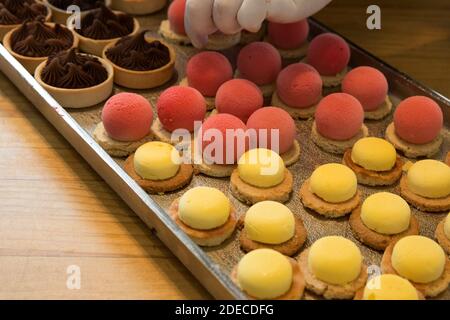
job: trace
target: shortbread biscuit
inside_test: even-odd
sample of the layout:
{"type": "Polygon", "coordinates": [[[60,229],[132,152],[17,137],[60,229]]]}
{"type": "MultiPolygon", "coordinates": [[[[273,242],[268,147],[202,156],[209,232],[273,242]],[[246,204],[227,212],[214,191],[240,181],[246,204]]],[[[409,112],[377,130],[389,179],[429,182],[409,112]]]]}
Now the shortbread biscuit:
{"type": "Polygon", "coordinates": [[[435,232],[435,238],[436,238],[438,242],[447,254],[450,255],[450,240],[446,235],[444,229],[445,219],[443,219],[438,225],[435,232]]]}
{"type": "MultiPolygon", "coordinates": [[[[215,110],[215,97],[206,97],[204,96],[207,108],[207,111],[214,110],[215,110]]],[[[188,81],[188,80],[186,77],[182,79],[179,84],[181,86],[189,86],[188,81]]]]}
{"type": "Polygon", "coordinates": [[[403,175],[400,181],[400,192],[402,197],[409,203],[413,206],[422,211],[431,212],[441,212],[450,210],[450,195],[442,198],[427,198],[416,194],[411,191],[408,186],[407,181],[407,176],[403,175]]]}
{"type": "Polygon", "coordinates": [[[340,86],[343,80],[347,74],[349,70],[349,69],[347,66],[346,68],[337,74],[332,76],[329,76],[321,75],[322,80],[324,88],[325,87],[336,87],[340,86]]]}
{"type": "Polygon", "coordinates": [[[448,152],[445,159],[445,163],[450,166],[450,152],[448,152]]]}
{"type": "Polygon", "coordinates": [[[301,154],[301,150],[299,142],[295,139],[294,142],[291,148],[287,151],[281,154],[280,153],[280,157],[283,159],[285,166],[290,166],[297,162],[299,159],[301,154]]]}
{"type": "Polygon", "coordinates": [[[384,118],[388,115],[389,115],[392,110],[393,105],[391,100],[389,96],[387,95],[384,102],[376,109],[372,111],[365,111],[364,114],[364,118],[370,120],[379,120],[384,118]]]}
{"type": "MultiPolygon", "coordinates": [[[[272,97],[273,94],[276,89],[276,82],[271,83],[266,85],[257,85],[261,91],[263,95],[264,98],[267,98],[272,97]]],[[[241,79],[242,77],[242,76],[239,71],[240,70],[236,70],[235,73],[235,78],[241,79]]]]}
{"type": "Polygon", "coordinates": [[[294,108],[287,105],[281,100],[276,91],[275,91],[272,96],[271,105],[274,106],[279,107],[283,109],[289,113],[294,119],[309,119],[314,117],[315,112],[317,108],[317,104],[310,107],[304,108],[294,108]]]}
{"type": "MultiPolygon", "coordinates": [[[[309,46],[309,42],[307,41],[300,46],[300,47],[292,49],[286,49],[276,48],[280,54],[283,59],[287,60],[300,59],[305,57],[307,53],[309,46]]],[[[269,42],[267,36],[264,40],[264,41],[269,42]]]]}
{"type": "Polygon", "coordinates": [[[264,38],[266,31],[266,25],[267,24],[263,23],[259,31],[255,33],[249,32],[244,32],[246,31],[241,32],[241,37],[240,44],[242,45],[246,45],[251,43],[254,42],[262,41],[264,38]]]}
{"type": "Polygon", "coordinates": [[[191,41],[187,35],[179,34],[175,33],[170,27],[170,23],[169,20],[163,20],[160,25],[158,33],[166,40],[172,43],[179,45],[190,45],[191,41]]]}

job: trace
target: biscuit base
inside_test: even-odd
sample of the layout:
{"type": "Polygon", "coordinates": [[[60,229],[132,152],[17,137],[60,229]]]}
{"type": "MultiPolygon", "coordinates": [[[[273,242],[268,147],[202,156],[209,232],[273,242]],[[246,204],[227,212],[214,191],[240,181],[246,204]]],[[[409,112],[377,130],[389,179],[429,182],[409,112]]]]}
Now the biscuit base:
{"type": "Polygon", "coordinates": [[[361,266],[361,271],[359,275],[356,279],[351,282],[344,285],[336,285],[325,282],[319,279],[309,270],[308,264],[309,248],[300,254],[298,261],[300,268],[303,273],[305,278],[306,288],[311,291],[318,295],[322,296],[326,299],[353,299],[357,291],[358,291],[365,286],[368,277],[367,272],[367,268],[363,263],[361,266]]]}
{"type": "MultiPolygon", "coordinates": [[[[260,85],[256,84],[261,91],[262,94],[264,98],[268,98],[272,97],[273,94],[276,89],[276,83],[275,81],[272,83],[264,85],[260,85]]],[[[236,70],[234,76],[235,78],[239,79],[243,79],[242,75],[240,74],[239,70],[236,70]]]]}
{"type": "Polygon", "coordinates": [[[288,256],[292,256],[296,254],[304,244],[306,240],[307,236],[307,231],[302,220],[295,216],[295,232],[293,237],[287,241],[279,244],[268,244],[260,242],[250,239],[246,231],[244,226],[244,222],[245,216],[240,219],[239,223],[242,230],[239,238],[241,247],[244,252],[249,252],[253,250],[265,248],[276,250],[284,255],[288,256]]]}
{"type": "MultiPolygon", "coordinates": [[[[206,104],[207,110],[207,111],[214,110],[215,108],[215,97],[208,97],[204,96],[206,104]]],[[[181,86],[189,86],[188,81],[188,80],[186,77],[182,79],[179,84],[181,86]]]]}
{"type": "Polygon", "coordinates": [[[246,45],[251,43],[254,42],[262,41],[264,38],[266,31],[266,24],[263,23],[259,31],[255,33],[251,32],[241,32],[241,37],[240,44],[242,45],[246,45]]]}
{"type": "Polygon", "coordinates": [[[102,122],[100,122],[96,127],[93,133],[93,137],[96,142],[110,155],[114,157],[125,157],[136,151],[140,146],[153,139],[153,134],[149,133],[146,137],[138,141],[127,142],[119,141],[113,139],[109,137],[106,131],[102,122]]]}
{"type": "Polygon", "coordinates": [[[364,223],[361,218],[361,206],[359,206],[354,210],[353,210],[349,220],[349,223],[355,237],[357,239],[368,246],[376,250],[384,250],[389,244],[407,236],[419,234],[419,224],[416,218],[412,214],[410,221],[408,229],[400,233],[390,235],[386,234],[382,234],[368,228],[364,223]]]}
{"type": "Polygon", "coordinates": [[[206,163],[203,158],[201,153],[196,153],[197,148],[195,145],[195,140],[191,144],[189,152],[191,157],[191,162],[193,165],[196,172],[201,173],[207,176],[218,178],[226,178],[231,176],[233,171],[236,169],[237,165],[235,164],[224,164],[206,163]]]}
{"type": "MultiPolygon", "coordinates": [[[[361,288],[355,295],[354,300],[364,300],[364,289],[366,288],[361,288]]],[[[418,299],[419,300],[425,300],[425,298],[423,294],[419,291],[416,288],[418,299]]]]}
{"type": "Polygon", "coordinates": [[[374,186],[387,186],[395,184],[402,176],[404,162],[398,155],[393,168],[387,171],[378,171],[370,170],[366,169],[359,165],[353,162],[351,156],[352,150],[348,149],[344,154],[343,160],[343,164],[349,167],[356,174],[358,182],[363,185],[374,186]]]}
{"type": "Polygon", "coordinates": [[[299,196],[304,206],[315,211],[317,213],[326,217],[331,218],[337,218],[342,217],[348,214],[358,207],[360,203],[361,198],[360,191],[357,191],[355,195],[350,199],[344,202],[338,203],[331,203],[324,200],[319,197],[313,193],[310,189],[310,179],[307,179],[302,185],[299,192],[299,196]]]}
{"type": "MultiPolygon", "coordinates": [[[[160,118],[156,118],[153,123],[151,127],[151,129],[156,139],[163,142],[174,145],[175,146],[181,143],[185,143],[184,141],[180,140],[172,140],[172,133],[165,129],[159,119],[160,118]]],[[[192,140],[189,140],[190,144],[192,140]]]]}
{"type": "Polygon", "coordinates": [[[283,181],[279,184],[273,187],[263,188],[251,185],[243,181],[239,176],[238,169],[235,169],[232,173],[230,180],[230,189],[235,198],[246,204],[251,205],[263,201],[277,201],[283,203],[288,201],[293,188],[293,177],[291,173],[287,168],[285,171],[285,176],[283,181]]]}
{"type": "Polygon", "coordinates": [[[342,70],[342,71],[335,75],[331,76],[329,76],[321,75],[323,86],[327,88],[328,87],[336,87],[340,86],[343,80],[347,74],[349,70],[349,68],[347,67],[342,70]]]}
{"type": "Polygon", "coordinates": [[[284,162],[285,166],[290,166],[297,162],[299,160],[301,153],[301,148],[299,142],[295,139],[294,142],[291,148],[287,151],[281,154],[280,155],[284,162]]]}
{"type": "MultiPolygon", "coordinates": [[[[286,293],[279,297],[269,300],[300,300],[304,293],[305,285],[305,281],[304,276],[298,264],[293,258],[286,257],[291,264],[292,268],[292,284],[290,288],[286,293]]],[[[240,288],[237,278],[237,266],[233,268],[230,276],[231,280],[240,288]]],[[[249,299],[254,300],[260,300],[248,294],[243,290],[249,299]]],[[[265,266],[261,266],[262,268],[265,266]]]]}
{"type": "Polygon", "coordinates": [[[438,242],[447,254],[450,255],[450,240],[446,235],[444,230],[445,218],[438,224],[438,225],[435,232],[435,238],[436,238],[438,242]]]}
{"type": "MultiPolygon", "coordinates": [[[[277,93],[277,91],[275,91],[272,96],[272,98],[271,102],[272,106],[280,107],[281,108],[288,112],[294,119],[309,119],[314,117],[315,112],[317,108],[317,104],[309,107],[303,108],[294,108],[289,106],[283,102],[277,93]]],[[[322,99],[321,97],[319,101],[322,99]]]]}
{"type": "Polygon", "coordinates": [[[194,242],[200,246],[209,247],[217,246],[221,244],[230,237],[233,233],[236,227],[237,223],[237,218],[235,209],[231,207],[229,219],[223,225],[213,229],[205,230],[195,229],[183,223],[179,217],[179,199],[174,200],[169,208],[168,212],[170,216],[177,224],[194,242]]]}
{"type": "Polygon", "coordinates": [[[191,42],[190,38],[186,35],[180,34],[175,33],[170,27],[170,23],[169,20],[163,20],[160,25],[158,32],[164,39],[174,44],[188,46],[186,45],[191,45],[191,42]]]}
{"type": "Polygon", "coordinates": [[[445,159],[445,163],[450,166],[450,152],[448,152],[445,159]]]}
{"type": "Polygon", "coordinates": [[[343,154],[347,149],[352,148],[355,143],[360,139],[369,136],[369,131],[365,124],[363,124],[360,131],[353,137],[347,140],[335,140],[329,139],[323,136],[318,132],[315,121],[314,120],[312,127],[311,134],[311,138],[315,144],[324,150],[331,153],[336,154],[343,154]]]}
{"type": "Polygon", "coordinates": [[[189,164],[181,164],[178,173],[174,177],[164,180],[150,180],[144,179],[138,175],[135,170],[134,163],[134,154],[131,154],[126,160],[123,167],[126,173],[142,188],[147,192],[151,194],[162,194],[180,189],[189,184],[192,178],[194,172],[193,167],[189,164]]]}
{"type": "MultiPolygon", "coordinates": [[[[450,261],[448,257],[446,257],[446,262],[445,267],[443,273],[440,278],[432,282],[428,283],[418,283],[408,279],[415,288],[421,292],[424,296],[429,297],[435,297],[441,293],[447,290],[450,282],[450,261]]],[[[392,254],[395,243],[396,242],[392,242],[386,249],[382,257],[381,264],[381,269],[383,273],[388,274],[392,274],[402,276],[398,274],[392,265],[392,254]]]]}
{"type": "Polygon", "coordinates": [[[400,181],[400,192],[402,197],[409,203],[413,206],[422,211],[429,212],[441,212],[450,210],[450,195],[442,198],[427,198],[416,194],[411,191],[408,186],[407,181],[407,176],[403,175],[400,181]]]}
{"type": "MultiPolygon", "coordinates": [[[[298,59],[304,58],[306,56],[309,46],[309,42],[305,41],[300,47],[292,49],[283,49],[275,47],[278,51],[283,59],[289,60],[298,59]]],[[[267,37],[263,40],[270,43],[270,42],[267,37]]]]}
{"type": "Polygon", "coordinates": [[[395,127],[393,122],[387,128],[385,134],[385,138],[394,145],[396,149],[402,152],[406,157],[410,158],[427,157],[431,157],[437,153],[438,153],[443,142],[443,138],[441,134],[431,142],[424,144],[413,144],[405,141],[398,136],[395,132],[395,127]]]}
{"type": "Polygon", "coordinates": [[[384,118],[391,113],[393,105],[391,100],[389,96],[387,95],[384,102],[374,110],[372,111],[365,111],[364,114],[364,118],[370,120],[379,120],[384,118]]]}

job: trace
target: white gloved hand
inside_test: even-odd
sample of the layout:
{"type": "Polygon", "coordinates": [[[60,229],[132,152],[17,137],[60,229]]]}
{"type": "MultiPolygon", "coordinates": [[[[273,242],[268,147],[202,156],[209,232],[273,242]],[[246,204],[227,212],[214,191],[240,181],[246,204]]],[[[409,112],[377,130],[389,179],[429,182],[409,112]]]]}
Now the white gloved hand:
{"type": "Polygon", "coordinates": [[[205,46],[208,40],[208,36],[218,30],[226,34],[232,34],[238,32],[243,29],[253,32],[257,32],[265,19],[275,22],[282,23],[287,23],[299,21],[312,15],[319,11],[333,0],[187,0],[185,16],[185,25],[187,34],[190,38],[194,46],[199,47],[205,46]]]}

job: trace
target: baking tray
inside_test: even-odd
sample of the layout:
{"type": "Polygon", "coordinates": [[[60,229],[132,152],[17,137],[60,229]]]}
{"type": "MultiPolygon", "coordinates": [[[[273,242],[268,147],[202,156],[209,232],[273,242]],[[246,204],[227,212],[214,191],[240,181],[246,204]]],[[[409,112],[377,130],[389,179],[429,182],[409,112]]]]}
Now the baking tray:
{"type": "MultiPolygon", "coordinates": [[[[102,105],[84,109],[66,110],[61,107],[8,52],[4,47],[0,45],[0,69],[53,125],[81,155],[147,225],[152,233],[158,236],[214,297],[220,299],[245,299],[244,295],[231,281],[229,277],[230,271],[243,255],[239,247],[239,230],[221,246],[207,249],[200,248],[187,237],[172,220],[165,211],[173,200],[181,196],[186,189],[163,195],[147,195],[122,169],[123,159],[111,158],[92,138],[92,133],[100,118],[102,105]]],[[[308,178],[317,165],[332,162],[341,162],[341,157],[329,154],[318,148],[309,138],[312,121],[297,121],[298,135],[302,150],[301,160],[289,168],[295,177],[293,194],[287,205],[294,213],[302,218],[308,231],[308,239],[305,246],[309,246],[317,239],[327,235],[342,235],[354,241],[360,248],[368,265],[379,265],[381,254],[361,244],[354,238],[348,225],[348,217],[335,220],[325,219],[310,211],[304,209],[297,195],[298,190],[304,180],[308,178]]],[[[431,89],[424,86],[347,40],[352,50],[351,66],[367,65],[375,67],[384,73],[389,81],[391,97],[395,105],[403,98],[413,95],[423,95],[434,99],[443,110],[445,119],[444,142],[440,152],[435,158],[441,160],[449,149],[450,141],[449,127],[450,123],[450,100],[431,89]]],[[[169,83],[162,87],[152,90],[130,90],[116,86],[114,92],[131,91],[144,95],[155,105],[159,93],[166,88],[175,84],[184,77],[184,71],[187,59],[198,50],[191,47],[175,46],[177,53],[176,68],[178,72],[169,83]]],[[[217,179],[199,175],[194,177],[188,188],[200,185],[214,186],[228,195],[239,214],[243,214],[248,208],[230,195],[228,179],[217,179]]],[[[445,214],[428,214],[413,209],[413,213],[418,219],[421,225],[421,234],[434,238],[434,231],[439,221],[444,218],[445,214]]],[[[143,28],[148,28],[155,37],[161,20],[165,18],[164,12],[157,14],[138,18],[143,28]]],[[[365,121],[372,135],[383,137],[385,128],[392,120],[392,116],[380,121],[365,121]]],[[[310,19],[311,37],[324,32],[334,32],[314,19],[310,19]]],[[[381,190],[397,192],[398,185],[391,188],[371,188],[359,186],[364,196],[381,190]]],[[[238,49],[232,48],[224,52],[234,64],[238,49]]],[[[438,298],[450,300],[450,294],[448,290],[438,298]]],[[[305,299],[316,299],[313,294],[306,292],[305,299]]]]}

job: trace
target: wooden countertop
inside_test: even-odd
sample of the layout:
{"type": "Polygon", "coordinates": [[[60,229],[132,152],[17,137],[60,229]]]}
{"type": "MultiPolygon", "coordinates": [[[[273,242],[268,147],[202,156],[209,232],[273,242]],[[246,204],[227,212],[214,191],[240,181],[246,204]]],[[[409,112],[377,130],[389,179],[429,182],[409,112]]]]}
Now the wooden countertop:
{"type": "MultiPolygon", "coordinates": [[[[5,77],[0,73],[0,299],[35,298],[80,299],[89,298],[110,299],[114,298],[137,299],[198,299],[211,297],[178,261],[99,177],[5,77]],[[81,273],[80,290],[67,288],[67,268],[73,265],[78,266],[81,273]]],[[[319,19],[362,46],[398,68],[446,95],[450,97],[450,5],[447,0],[429,1],[431,8],[427,8],[420,0],[409,1],[406,9],[387,0],[381,1],[383,25],[381,31],[368,31],[365,27],[365,10],[371,1],[349,0],[338,0],[317,15],[319,19]]]]}

